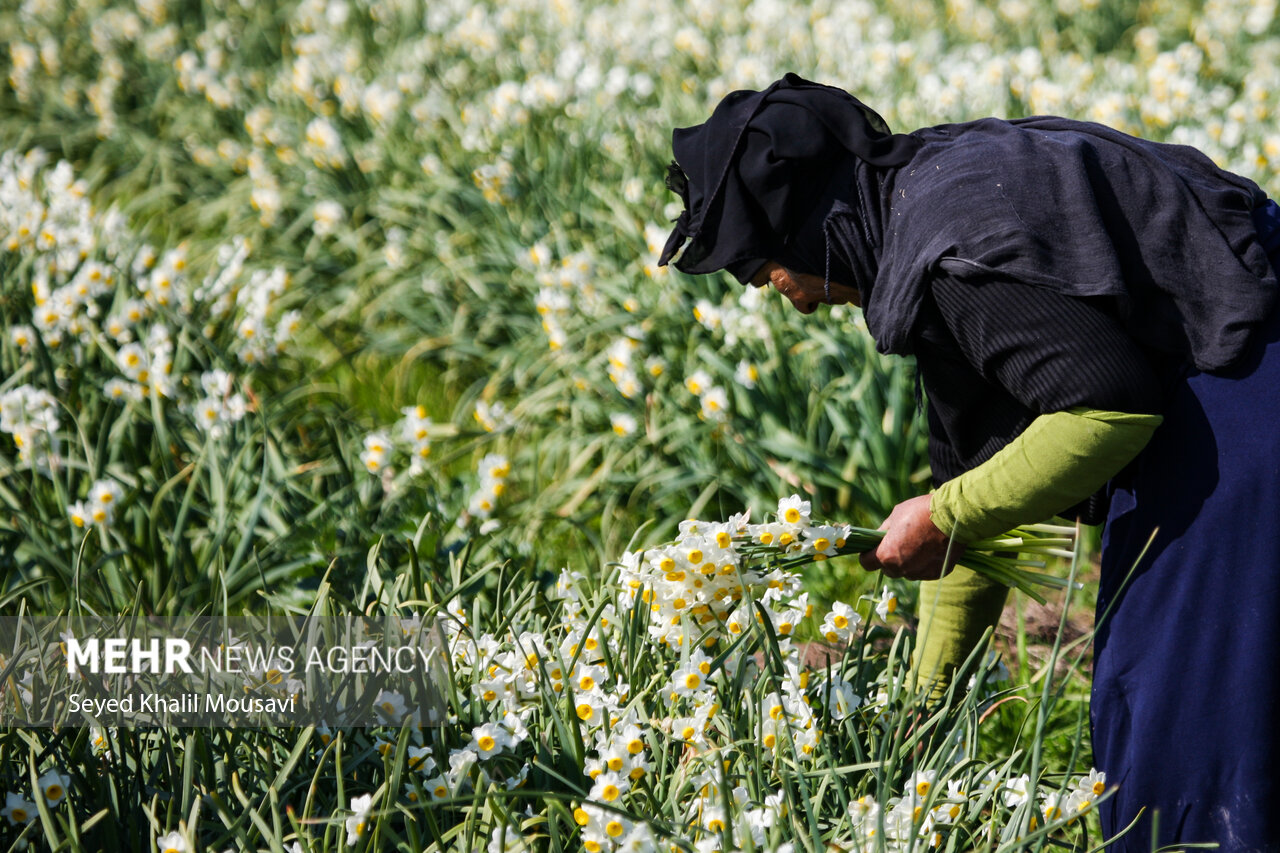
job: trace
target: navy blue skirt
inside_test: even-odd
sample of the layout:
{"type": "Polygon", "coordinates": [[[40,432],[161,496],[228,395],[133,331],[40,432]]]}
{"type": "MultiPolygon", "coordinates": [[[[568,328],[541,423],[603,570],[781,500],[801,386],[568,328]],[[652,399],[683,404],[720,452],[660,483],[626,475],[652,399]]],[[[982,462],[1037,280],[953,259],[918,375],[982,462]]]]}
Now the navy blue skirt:
{"type": "MultiPolygon", "coordinates": [[[[1113,850],[1149,851],[1158,845],[1217,842],[1220,851],[1280,851],[1280,655],[1280,313],[1275,311],[1243,362],[1225,374],[1191,373],[1179,384],[1161,425],[1133,465],[1112,484],[1111,506],[1103,540],[1091,713],[1095,764],[1119,790],[1099,811],[1107,838],[1133,826],[1113,850]]],[[[1259,216],[1260,232],[1280,244],[1280,227],[1268,231],[1259,216]]],[[[1273,204],[1266,214],[1280,225],[1280,212],[1273,204]]],[[[1280,246],[1270,256],[1280,271],[1280,246]]]]}

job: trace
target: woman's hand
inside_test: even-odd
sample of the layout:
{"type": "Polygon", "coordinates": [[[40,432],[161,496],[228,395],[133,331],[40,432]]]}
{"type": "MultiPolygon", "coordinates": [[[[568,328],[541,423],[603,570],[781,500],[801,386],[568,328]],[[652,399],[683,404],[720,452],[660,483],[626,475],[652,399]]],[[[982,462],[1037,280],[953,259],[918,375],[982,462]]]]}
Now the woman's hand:
{"type": "Polygon", "coordinates": [[[880,571],[891,577],[900,577],[912,580],[930,580],[938,578],[950,571],[965,549],[959,542],[951,543],[948,536],[934,525],[930,516],[930,495],[922,495],[899,503],[880,527],[887,534],[874,551],[863,553],[860,558],[862,566],[869,571],[880,571]],[[949,561],[946,556],[949,547],[951,552],[949,561]]]}

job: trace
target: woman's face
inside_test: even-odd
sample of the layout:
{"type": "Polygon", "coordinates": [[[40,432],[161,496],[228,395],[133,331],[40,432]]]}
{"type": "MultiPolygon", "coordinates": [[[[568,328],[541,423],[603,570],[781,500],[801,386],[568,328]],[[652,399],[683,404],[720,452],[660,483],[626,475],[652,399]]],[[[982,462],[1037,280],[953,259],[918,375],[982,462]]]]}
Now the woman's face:
{"type": "Polygon", "coordinates": [[[847,304],[860,305],[860,292],[856,289],[831,280],[829,289],[830,301],[822,277],[804,273],[792,272],[776,262],[768,261],[754,276],[751,283],[758,288],[770,283],[780,293],[790,299],[794,307],[803,314],[813,313],[820,304],[847,304]]]}

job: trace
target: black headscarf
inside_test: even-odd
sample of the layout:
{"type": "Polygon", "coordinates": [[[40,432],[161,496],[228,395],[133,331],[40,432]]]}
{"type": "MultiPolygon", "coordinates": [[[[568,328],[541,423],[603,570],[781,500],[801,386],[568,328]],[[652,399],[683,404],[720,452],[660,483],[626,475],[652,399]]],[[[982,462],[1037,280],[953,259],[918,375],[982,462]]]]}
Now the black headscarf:
{"type": "Polygon", "coordinates": [[[666,244],[658,265],[666,265],[683,245],[685,249],[674,265],[684,273],[699,274],[725,269],[746,284],[765,261],[789,259],[808,272],[822,272],[813,268],[813,243],[832,204],[848,191],[854,159],[876,166],[900,166],[911,159],[919,144],[909,136],[891,134],[882,118],[845,91],[788,74],[762,91],[741,90],[726,96],[706,123],[673,131],[674,161],[669,169],[668,186],[682,196],[686,206],[666,244]]]}

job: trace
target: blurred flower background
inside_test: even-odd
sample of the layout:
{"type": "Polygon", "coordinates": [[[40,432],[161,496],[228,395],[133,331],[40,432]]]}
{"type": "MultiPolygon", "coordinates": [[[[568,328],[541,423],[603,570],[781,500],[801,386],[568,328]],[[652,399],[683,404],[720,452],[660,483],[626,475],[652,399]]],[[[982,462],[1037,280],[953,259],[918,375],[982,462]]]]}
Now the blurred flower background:
{"type": "MultiPolygon", "coordinates": [[[[50,739],[12,728],[0,737],[0,773],[10,831],[89,850],[106,826],[159,849],[504,848],[595,849],[656,844],[692,849],[935,844],[935,823],[967,819],[968,830],[937,835],[940,846],[1049,844],[1035,787],[1046,768],[1026,736],[1055,756],[1052,809],[1080,803],[1067,779],[1088,773],[1080,678],[1053,689],[1019,672],[1034,710],[1016,712],[981,690],[950,705],[919,759],[920,739],[857,697],[894,693],[915,592],[836,558],[806,568],[794,629],[797,642],[826,640],[844,651],[818,707],[847,722],[846,752],[823,751],[825,770],[804,769],[804,739],[788,736],[775,775],[716,779],[715,757],[743,749],[733,772],[750,774],[788,729],[759,723],[769,694],[801,718],[800,662],[743,606],[741,654],[673,652],[625,675],[544,635],[607,618],[614,646],[636,655],[651,634],[623,610],[591,612],[626,575],[613,561],[641,547],[676,541],[687,518],[726,519],[793,494],[815,520],[875,527],[893,504],[928,487],[923,425],[909,362],[879,358],[857,310],[841,306],[801,319],[776,294],[654,266],[680,203],[663,185],[671,128],[700,122],[729,90],[763,87],[787,71],[850,89],[900,130],[987,116],[1057,113],[1199,148],[1272,191],[1280,184],[1280,30],[1274,1],[879,0],[656,3],[176,0],[11,0],[0,9],[0,536],[4,607],[54,615],[82,608],[168,621],[210,605],[306,612],[331,587],[364,615],[402,606],[494,640],[458,662],[460,684],[477,686],[434,741],[390,728],[381,751],[365,732],[97,732],[69,727],[50,739]],[[689,706],[678,732],[647,717],[660,686],[689,706]],[[688,698],[714,676],[731,685],[715,714],[688,698]],[[770,668],[735,676],[749,650],[792,669],[770,668]],[[434,830],[415,802],[454,802],[434,830]],[[482,683],[512,703],[510,716],[490,712],[482,683]],[[824,778],[840,804],[813,798],[824,778]],[[582,614],[563,602],[580,585],[582,614]],[[517,696],[540,710],[525,720],[517,696]]],[[[10,654],[0,667],[25,696],[21,656],[10,654]]]]}

